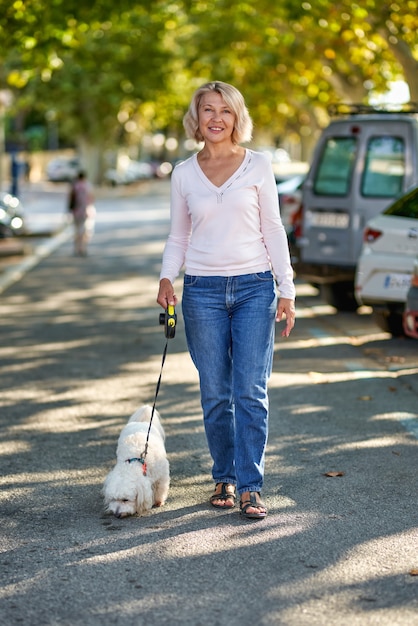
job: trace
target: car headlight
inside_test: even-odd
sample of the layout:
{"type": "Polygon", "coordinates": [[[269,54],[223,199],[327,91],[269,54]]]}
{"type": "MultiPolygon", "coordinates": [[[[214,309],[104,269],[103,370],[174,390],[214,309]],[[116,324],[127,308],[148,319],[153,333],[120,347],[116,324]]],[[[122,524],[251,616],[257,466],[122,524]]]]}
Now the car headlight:
{"type": "Polygon", "coordinates": [[[19,204],[19,200],[17,197],[13,196],[10,194],[6,194],[3,199],[4,202],[9,206],[13,208],[16,208],[19,204]]]}
{"type": "Polygon", "coordinates": [[[11,223],[12,228],[17,230],[23,227],[23,219],[18,216],[16,216],[12,218],[11,223]]]}

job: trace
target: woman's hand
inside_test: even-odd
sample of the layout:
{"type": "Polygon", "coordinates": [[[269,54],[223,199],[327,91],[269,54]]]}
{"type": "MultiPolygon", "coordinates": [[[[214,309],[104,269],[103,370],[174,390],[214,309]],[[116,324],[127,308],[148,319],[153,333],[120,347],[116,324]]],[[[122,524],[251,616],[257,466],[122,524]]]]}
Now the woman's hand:
{"type": "Polygon", "coordinates": [[[284,329],[281,333],[281,336],[288,337],[295,324],[295,304],[294,300],[286,298],[280,298],[278,304],[276,316],[276,321],[280,322],[285,314],[286,320],[286,325],[284,329]]]}
{"type": "Polygon", "coordinates": [[[168,305],[176,306],[178,301],[177,297],[174,293],[174,289],[172,284],[169,279],[163,278],[160,282],[159,290],[157,298],[157,302],[162,308],[167,309],[168,305]]]}

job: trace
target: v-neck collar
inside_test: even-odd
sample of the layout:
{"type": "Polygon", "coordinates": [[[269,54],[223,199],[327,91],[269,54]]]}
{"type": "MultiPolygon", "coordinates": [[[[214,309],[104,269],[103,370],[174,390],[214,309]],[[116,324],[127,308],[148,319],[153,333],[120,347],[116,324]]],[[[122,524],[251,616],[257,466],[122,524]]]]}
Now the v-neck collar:
{"type": "Polygon", "coordinates": [[[217,186],[211,182],[209,178],[205,174],[202,169],[198,161],[197,152],[194,156],[194,162],[195,168],[199,176],[205,185],[212,190],[217,194],[223,194],[233,183],[246,169],[251,159],[251,154],[249,149],[245,148],[245,153],[244,158],[240,165],[232,174],[221,186],[217,186]]]}

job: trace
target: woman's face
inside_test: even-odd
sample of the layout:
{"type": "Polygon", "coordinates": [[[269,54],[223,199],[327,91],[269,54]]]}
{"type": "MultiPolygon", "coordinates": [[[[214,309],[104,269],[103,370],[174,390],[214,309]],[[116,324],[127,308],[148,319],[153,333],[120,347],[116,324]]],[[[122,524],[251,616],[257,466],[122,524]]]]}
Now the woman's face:
{"type": "Polygon", "coordinates": [[[234,129],[235,119],[235,115],[225,102],[220,94],[214,91],[203,94],[200,101],[198,111],[199,129],[205,142],[220,143],[224,141],[232,142],[231,137],[234,129]]]}

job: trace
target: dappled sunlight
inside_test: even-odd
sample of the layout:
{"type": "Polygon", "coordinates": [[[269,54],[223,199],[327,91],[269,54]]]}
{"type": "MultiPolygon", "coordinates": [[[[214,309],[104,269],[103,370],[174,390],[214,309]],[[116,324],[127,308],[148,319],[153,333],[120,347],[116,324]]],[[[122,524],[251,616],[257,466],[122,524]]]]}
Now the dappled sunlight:
{"type": "MultiPolygon", "coordinates": [[[[21,597],[22,595],[31,593],[33,589],[38,587],[40,588],[44,585],[50,574],[50,570],[47,566],[46,568],[39,568],[35,574],[26,577],[18,582],[19,583],[14,582],[8,585],[4,585],[3,590],[3,597],[5,598],[21,597]]],[[[20,546],[16,546],[16,548],[20,546]]]]}
{"type": "MultiPolygon", "coordinates": [[[[202,416],[198,415],[199,416],[193,415],[189,416],[185,415],[187,416],[171,417],[169,421],[170,426],[174,426],[181,425],[185,426],[187,424],[198,424],[203,427],[203,423],[202,416]]],[[[176,432],[180,432],[179,431],[176,427],[176,432]]]]}
{"type": "MultiPolygon", "coordinates": [[[[33,386],[29,385],[19,393],[19,402],[22,406],[21,410],[24,417],[24,408],[25,402],[30,403],[32,407],[39,406],[39,410],[44,416],[49,404],[51,410],[62,411],[64,408],[71,412],[78,405],[83,406],[83,415],[94,415],[99,405],[102,408],[100,412],[107,411],[111,412],[111,407],[107,408],[107,393],[112,379],[104,377],[94,381],[94,390],[91,382],[81,378],[78,381],[74,374],[69,385],[63,381],[60,385],[64,388],[51,390],[52,380],[40,380],[34,381],[33,386]]],[[[125,380],[125,388],[121,388],[112,392],[113,401],[122,400],[126,395],[126,389],[137,385],[138,381],[131,377],[125,380]]],[[[9,389],[4,392],[4,399],[9,399],[10,402],[16,402],[16,393],[9,389]]]]}
{"type": "MultiPolygon", "coordinates": [[[[189,558],[189,547],[192,542],[195,546],[194,555],[196,557],[225,552],[246,548],[259,544],[278,540],[305,532],[309,528],[318,520],[318,516],[306,513],[303,517],[285,513],[279,517],[268,517],[263,522],[265,527],[263,532],[255,533],[245,529],[245,527],[236,528],[234,533],[234,545],[232,549],[230,534],[225,532],[225,527],[215,526],[209,530],[205,528],[178,535],[174,545],[168,543],[161,549],[165,558],[189,558]],[[268,540],[265,532],[268,531],[268,540]]],[[[203,516],[207,516],[207,512],[203,516]]]]}
{"type": "MultiPolygon", "coordinates": [[[[283,513],[278,517],[270,517],[263,521],[263,532],[253,532],[251,525],[237,525],[233,523],[217,525],[209,523],[213,518],[213,511],[201,510],[188,514],[186,513],[175,519],[170,519],[170,526],[165,527],[164,522],[160,522],[157,527],[146,527],[141,530],[142,540],[141,545],[128,548],[120,548],[120,533],[115,541],[108,539],[105,552],[77,560],[78,564],[92,565],[100,563],[110,563],[127,559],[134,552],[151,563],[156,560],[166,562],[167,568],[172,561],[190,558],[190,546],[193,545],[193,558],[226,553],[243,549],[247,549],[258,544],[264,544],[301,534],[318,523],[320,518],[316,513],[305,513],[301,515],[291,513],[283,513]],[[198,523],[201,527],[188,530],[188,526],[191,522],[198,523]],[[234,544],[231,548],[231,536],[234,536],[234,544]]],[[[76,548],[66,553],[76,552],[80,549],[76,548]]]]}
{"type": "Polygon", "coordinates": [[[372,421],[385,421],[389,420],[393,422],[398,422],[402,424],[407,431],[413,435],[418,440],[418,409],[416,413],[412,413],[400,411],[395,411],[391,413],[377,415],[371,418],[372,421]]]}
{"type": "MultiPolygon", "coordinates": [[[[119,620],[121,615],[125,620],[128,616],[134,624],[138,620],[138,616],[150,615],[149,624],[155,619],[152,615],[166,612],[168,607],[172,606],[172,614],[176,614],[176,609],[183,600],[182,593],[171,590],[164,593],[156,591],[151,595],[147,597],[146,606],[146,611],[144,608],[144,601],[142,597],[134,596],[128,600],[124,599],[123,601],[113,599],[105,598],[100,605],[95,606],[91,613],[95,619],[100,620],[104,623],[110,619],[113,621],[119,620]]],[[[134,589],[139,590],[143,588],[143,575],[133,574],[130,581],[134,589]]]]}
{"type": "MultiPolygon", "coordinates": [[[[93,341],[92,336],[87,338],[74,340],[68,339],[58,342],[53,342],[43,341],[42,343],[25,346],[24,351],[22,351],[21,357],[22,361],[26,361],[29,358],[38,358],[39,354],[55,353],[64,349],[77,349],[91,345],[93,341]]],[[[14,356],[14,359],[19,358],[19,355],[13,354],[13,349],[8,351],[0,348],[0,356],[4,357],[9,356],[14,356]]],[[[18,368],[30,366],[30,363],[23,364],[19,363],[18,368]]],[[[7,367],[9,372],[14,370],[10,368],[16,367],[16,364],[7,367]]]]}
{"type": "Polygon", "coordinates": [[[316,385],[345,382],[368,379],[384,379],[395,380],[401,377],[418,374],[418,367],[413,367],[400,370],[389,371],[369,370],[347,371],[331,373],[313,372],[309,372],[301,374],[286,374],[286,381],[283,381],[283,375],[279,372],[273,373],[271,377],[271,388],[284,386],[305,384],[306,385],[316,385]]]}
{"type": "Polygon", "coordinates": [[[301,297],[317,297],[319,294],[319,290],[315,287],[309,283],[297,280],[295,281],[296,293],[296,298],[298,299],[301,297]]]}
{"type": "Polygon", "coordinates": [[[94,418],[97,414],[98,403],[94,402],[92,406],[87,403],[83,403],[83,415],[80,417],[79,409],[69,410],[64,414],[63,409],[53,407],[49,410],[42,406],[38,413],[34,413],[29,417],[21,422],[18,427],[11,425],[6,431],[13,433],[14,431],[40,433],[76,433],[90,430],[95,428],[106,429],[106,419],[104,419],[102,411],[100,420],[89,419],[89,414],[94,418]]]}
{"type": "Polygon", "coordinates": [[[360,369],[356,371],[340,372],[323,374],[319,372],[309,372],[308,376],[313,384],[336,383],[348,381],[366,379],[370,378],[377,379],[381,378],[396,379],[401,376],[418,374],[418,367],[414,367],[412,368],[407,368],[400,370],[390,371],[364,370],[360,369]]]}
{"type": "MultiPolygon", "coordinates": [[[[51,469],[44,472],[31,472],[31,480],[29,488],[20,484],[22,483],[22,475],[18,472],[4,476],[0,476],[0,485],[4,488],[11,486],[17,486],[21,485],[22,489],[30,489],[34,494],[39,484],[45,484],[52,489],[77,482],[77,485],[83,486],[95,484],[97,479],[101,478],[101,472],[94,464],[84,471],[76,469],[55,470],[51,469]]],[[[0,497],[5,497],[5,492],[0,492],[0,497]]],[[[51,500],[51,506],[54,505],[53,500],[51,500]]]]}
{"type": "Polygon", "coordinates": [[[350,336],[346,335],[332,336],[314,337],[307,339],[296,340],[288,339],[284,340],[281,338],[277,340],[276,339],[275,348],[281,351],[314,348],[322,346],[330,346],[347,345],[360,346],[375,341],[379,341],[390,338],[389,334],[381,332],[376,332],[361,336],[350,336]]]}
{"type": "MultiPolygon", "coordinates": [[[[193,419],[189,420],[188,419],[189,423],[187,427],[182,421],[178,421],[173,424],[170,419],[169,424],[171,430],[178,436],[199,433],[203,433],[204,431],[202,417],[198,416],[193,419]],[[183,428],[178,427],[179,424],[183,424],[183,428]]],[[[174,454],[174,458],[180,458],[183,454],[187,456],[191,452],[187,451],[183,453],[171,453],[174,454]]],[[[196,453],[196,451],[193,452],[196,453]]]]}
{"type": "Polygon", "coordinates": [[[399,445],[399,436],[392,436],[386,435],[380,437],[378,436],[369,438],[365,440],[356,440],[343,443],[339,443],[329,447],[325,446],[322,448],[319,454],[322,456],[334,454],[344,451],[368,450],[375,449],[384,450],[385,448],[392,449],[399,445]]]}
{"type": "Polygon", "coordinates": [[[314,411],[315,413],[320,412],[327,411],[331,410],[331,406],[320,405],[316,404],[314,405],[308,404],[310,405],[304,405],[293,407],[290,411],[292,415],[300,415],[309,414],[314,411]]]}
{"type": "Polygon", "coordinates": [[[275,508],[276,510],[292,508],[296,508],[297,506],[297,502],[293,499],[287,496],[279,496],[276,501],[275,508]]]}
{"type": "MultiPolygon", "coordinates": [[[[310,557],[311,572],[307,575],[309,579],[309,591],[307,591],[307,580],[304,585],[284,584],[268,591],[268,597],[280,602],[285,600],[298,605],[302,615],[315,617],[325,593],[329,606],[339,606],[339,612],[345,615],[345,624],[352,620],[357,624],[361,609],[365,610],[365,604],[376,610],[393,609],[395,624],[399,621],[395,618],[397,603],[394,598],[399,588],[408,585],[407,578],[415,563],[410,560],[410,552],[404,547],[416,542],[417,528],[388,536],[380,537],[359,544],[341,554],[336,562],[322,568],[315,564],[315,557],[310,557]],[[382,589],[392,589],[393,593],[384,590],[382,589]]],[[[416,603],[399,600],[403,610],[399,624],[416,623],[416,603]]],[[[287,610],[280,611],[281,620],[287,621],[287,610]]],[[[376,615],[376,624],[380,620],[376,615]]],[[[363,616],[360,623],[365,623],[363,616]]],[[[294,611],[288,613],[294,616],[294,611]]],[[[413,585],[413,579],[409,584],[413,585]]]]}
{"type": "Polygon", "coordinates": [[[327,315],[336,315],[336,309],[330,305],[322,304],[317,304],[312,306],[303,308],[297,310],[297,318],[299,319],[310,318],[314,318],[318,316],[327,315]]]}
{"type": "MultiPolygon", "coordinates": [[[[397,420],[395,421],[404,420],[411,420],[418,419],[418,412],[414,414],[409,412],[396,411],[396,412],[377,414],[370,418],[372,422],[373,421],[391,420],[392,421],[397,420]]],[[[418,411],[418,406],[417,409],[418,411]]]]}
{"type": "MultiPolygon", "coordinates": [[[[169,453],[169,457],[172,462],[178,462],[186,460],[191,458],[191,456],[200,454],[201,455],[207,455],[207,448],[203,441],[202,447],[193,449],[193,454],[191,454],[190,450],[172,451],[169,453]]],[[[178,431],[176,428],[175,435],[178,436],[186,434],[190,434],[190,431],[178,431]]],[[[198,430],[193,429],[193,432],[203,433],[203,428],[198,430]]],[[[211,480],[207,475],[206,481],[207,483],[211,480]]]]}
{"type": "MultiPolygon", "coordinates": [[[[151,211],[141,211],[142,207],[138,206],[133,207],[131,210],[124,209],[123,214],[123,218],[121,218],[120,223],[125,222],[132,223],[145,222],[151,222],[154,226],[154,222],[162,221],[165,226],[165,232],[167,231],[166,222],[167,224],[168,213],[167,206],[165,205],[158,209],[153,208],[151,211]]],[[[98,212],[96,220],[98,224],[115,224],[115,217],[114,213],[110,213],[98,212]]]]}
{"type": "Polygon", "coordinates": [[[21,454],[30,450],[30,443],[26,441],[19,439],[10,439],[4,440],[0,442],[0,456],[8,455],[12,452],[14,454],[21,454]]]}
{"type": "MultiPolygon", "coordinates": [[[[177,489],[179,490],[185,487],[194,487],[192,488],[198,487],[207,489],[208,483],[208,479],[207,474],[202,474],[197,472],[192,476],[184,477],[180,480],[176,480],[172,485],[172,490],[177,489]]],[[[207,450],[205,448],[205,454],[208,454],[207,450]]],[[[173,458],[173,455],[170,455],[170,458],[173,458]]]]}

